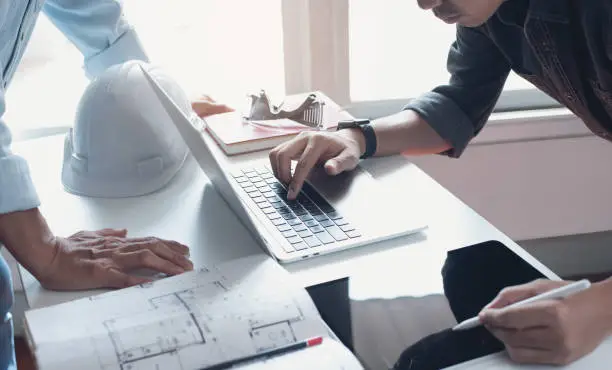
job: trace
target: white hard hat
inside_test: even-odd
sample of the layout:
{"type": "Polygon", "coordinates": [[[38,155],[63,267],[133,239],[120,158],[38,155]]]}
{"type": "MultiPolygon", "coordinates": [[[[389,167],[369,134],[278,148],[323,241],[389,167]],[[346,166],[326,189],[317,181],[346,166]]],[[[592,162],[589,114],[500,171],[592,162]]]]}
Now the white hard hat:
{"type": "Polygon", "coordinates": [[[177,83],[159,68],[140,61],[132,61],[110,67],[87,87],[78,105],[74,128],[66,135],[62,173],[62,181],[67,191],[76,194],[95,197],[126,197],[144,195],[163,188],[181,168],[189,151],[186,144],[148,83],[138,65],[143,66],[161,85],[188,117],[193,113],[189,99],[177,83]]]}

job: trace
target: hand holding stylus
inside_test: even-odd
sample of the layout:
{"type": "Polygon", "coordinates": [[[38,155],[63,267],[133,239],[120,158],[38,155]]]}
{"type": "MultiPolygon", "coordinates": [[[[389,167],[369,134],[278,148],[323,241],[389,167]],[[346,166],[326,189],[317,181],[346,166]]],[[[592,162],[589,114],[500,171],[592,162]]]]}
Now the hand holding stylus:
{"type": "MultiPolygon", "coordinates": [[[[547,300],[564,298],[584,290],[590,287],[590,282],[587,280],[581,280],[570,284],[563,285],[555,289],[533,296],[529,298],[518,301],[499,309],[502,310],[506,310],[519,307],[533,303],[547,300]]],[[[481,317],[477,316],[464,321],[453,327],[453,330],[465,330],[477,327],[482,325],[481,317]]]]}
{"type": "Polygon", "coordinates": [[[503,342],[510,358],[519,363],[558,365],[566,365],[590,353],[606,338],[612,334],[612,284],[608,281],[593,284],[583,281],[574,283],[565,281],[541,280],[504,289],[479,315],[479,321],[498,339],[503,342]],[[548,292],[547,296],[538,296],[548,292]],[[528,298],[539,297],[527,301],[528,298]]]}

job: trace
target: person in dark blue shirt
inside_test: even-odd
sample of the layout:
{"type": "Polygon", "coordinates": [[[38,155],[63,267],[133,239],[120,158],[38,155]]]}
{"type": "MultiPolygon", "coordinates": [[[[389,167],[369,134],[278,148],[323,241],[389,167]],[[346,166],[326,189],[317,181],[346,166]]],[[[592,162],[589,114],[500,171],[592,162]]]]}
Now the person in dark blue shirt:
{"type": "MultiPolygon", "coordinates": [[[[460,157],[468,144],[481,130],[487,121],[501,93],[510,71],[514,71],[566,107],[584,122],[594,134],[606,140],[612,140],[612,1],[568,0],[418,0],[420,7],[431,11],[443,21],[457,25],[456,39],[450,48],[447,65],[451,76],[447,84],[437,87],[411,101],[401,112],[365,123],[361,122],[334,132],[306,132],[270,151],[270,159],[275,175],[288,186],[288,198],[295,198],[312,167],[321,163],[330,175],[354,169],[361,158],[402,153],[411,155],[438,154],[460,157]],[[298,160],[295,172],[291,173],[291,160],[298,160]]],[[[482,315],[490,332],[503,342],[511,357],[518,362],[556,364],[569,363],[593,350],[612,332],[612,280],[606,280],[568,299],[535,304],[504,312],[497,309],[512,302],[553,288],[566,282],[536,281],[505,290],[482,315]]]]}

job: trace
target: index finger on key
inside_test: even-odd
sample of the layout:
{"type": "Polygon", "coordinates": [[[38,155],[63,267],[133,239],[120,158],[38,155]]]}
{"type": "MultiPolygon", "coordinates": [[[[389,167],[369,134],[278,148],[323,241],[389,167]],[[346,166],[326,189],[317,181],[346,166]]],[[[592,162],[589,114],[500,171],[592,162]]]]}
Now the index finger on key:
{"type": "Polygon", "coordinates": [[[298,136],[297,138],[287,143],[281,147],[279,149],[275,154],[276,170],[277,178],[284,184],[289,184],[291,180],[291,162],[292,160],[300,157],[309,142],[308,137],[304,136],[298,136]]]}
{"type": "Polygon", "coordinates": [[[320,145],[316,146],[314,140],[310,140],[303,152],[297,164],[293,175],[288,187],[288,192],[287,196],[289,200],[294,200],[300,191],[309,173],[319,160],[320,157],[325,147],[320,145]]]}

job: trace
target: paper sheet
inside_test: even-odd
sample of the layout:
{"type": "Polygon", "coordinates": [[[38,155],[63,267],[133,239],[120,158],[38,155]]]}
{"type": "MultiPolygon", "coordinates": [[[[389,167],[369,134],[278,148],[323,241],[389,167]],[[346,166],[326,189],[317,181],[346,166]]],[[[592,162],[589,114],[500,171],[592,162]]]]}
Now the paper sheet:
{"type": "Polygon", "coordinates": [[[259,363],[251,365],[235,368],[239,370],[311,370],[315,369],[320,370],[359,370],[364,369],[349,350],[336,341],[332,340],[325,340],[322,345],[310,348],[296,353],[289,356],[283,356],[259,363]]]}
{"type": "MultiPolygon", "coordinates": [[[[256,256],[232,261],[213,268],[205,268],[141,286],[120,290],[55,306],[27,312],[26,319],[40,370],[68,369],[119,370],[171,369],[184,370],[197,369],[234,358],[252,354],[317,336],[329,336],[329,331],[305,290],[289,284],[290,276],[268,257],[256,256]]],[[[305,352],[284,356],[309,356],[305,352]]],[[[346,369],[350,367],[333,366],[329,369],[346,369]]]]}
{"type": "Polygon", "coordinates": [[[505,352],[490,355],[447,368],[442,370],[477,370],[481,369],[492,370],[600,370],[612,368],[612,337],[606,340],[596,349],[588,355],[566,366],[561,367],[557,366],[529,365],[520,365],[511,361],[505,352]]]}

